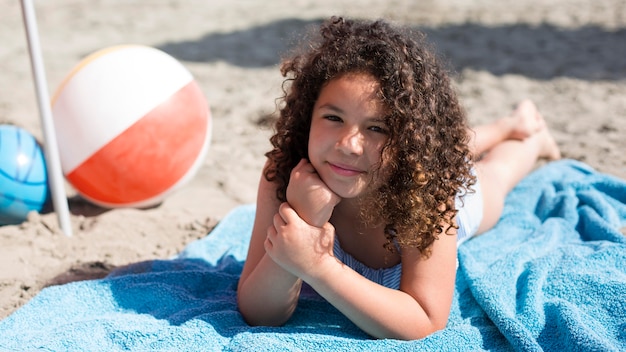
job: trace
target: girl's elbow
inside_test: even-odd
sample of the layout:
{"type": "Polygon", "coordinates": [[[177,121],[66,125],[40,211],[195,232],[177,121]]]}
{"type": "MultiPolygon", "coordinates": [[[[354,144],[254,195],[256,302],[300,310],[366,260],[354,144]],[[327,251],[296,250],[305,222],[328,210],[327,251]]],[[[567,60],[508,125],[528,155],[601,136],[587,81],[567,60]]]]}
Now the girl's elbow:
{"type": "Polygon", "coordinates": [[[432,334],[434,333],[445,329],[447,325],[447,319],[442,321],[436,322],[433,323],[432,328],[429,334],[428,335],[432,334]]]}
{"type": "Polygon", "coordinates": [[[284,325],[288,319],[277,319],[274,317],[267,317],[262,315],[252,314],[246,314],[240,310],[240,312],[245,322],[250,326],[257,326],[278,327],[284,325]]]}
{"type": "Polygon", "coordinates": [[[238,306],[238,310],[246,324],[253,326],[267,326],[274,327],[283,326],[290,317],[290,315],[275,314],[267,311],[261,305],[256,302],[248,302],[239,295],[238,296],[237,304],[238,306]]]}
{"type": "Polygon", "coordinates": [[[431,321],[430,324],[421,324],[416,328],[406,332],[406,333],[395,337],[396,339],[405,340],[417,340],[422,339],[432,334],[445,329],[447,325],[447,321],[431,321]]]}
{"type": "Polygon", "coordinates": [[[431,325],[430,323],[425,329],[420,329],[420,330],[413,339],[421,339],[426,337],[432,334],[445,329],[447,325],[447,319],[445,320],[439,320],[431,321],[431,325]]]}
{"type": "Polygon", "coordinates": [[[277,322],[260,317],[255,315],[247,314],[243,313],[240,309],[240,312],[246,324],[250,326],[258,326],[277,327],[283,325],[284,323],[277,322]]]}

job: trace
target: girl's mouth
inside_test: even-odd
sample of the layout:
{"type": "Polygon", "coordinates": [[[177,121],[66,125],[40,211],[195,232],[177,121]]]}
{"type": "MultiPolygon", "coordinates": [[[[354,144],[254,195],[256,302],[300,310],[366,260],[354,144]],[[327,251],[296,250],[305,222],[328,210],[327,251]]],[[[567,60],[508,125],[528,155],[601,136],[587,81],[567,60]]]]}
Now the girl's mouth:
{"type": "Polygon", "coordinates": [[[350,166],[341,164],[328,163],[332,171],[337,174],[341,176],[343,176],[350,177],[359,175],[365,172],[350,166]]]}

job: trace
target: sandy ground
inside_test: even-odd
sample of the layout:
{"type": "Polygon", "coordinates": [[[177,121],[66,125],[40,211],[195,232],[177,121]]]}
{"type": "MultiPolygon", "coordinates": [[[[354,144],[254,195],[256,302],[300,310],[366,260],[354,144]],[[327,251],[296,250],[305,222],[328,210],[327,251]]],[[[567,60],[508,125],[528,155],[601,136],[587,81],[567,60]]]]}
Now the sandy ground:
{"type": "MultiPolygon", "coordinates": [[[[214,126],[212,143],[204,163],[193,180],[154,209],[103,209],[80,199],[70,185],[66,183],[74,237],[68,238],[60,232],[55,213],[33,214],[23,224],[0,227],[0,318],[6,317],[46,286],[76,280],[101,277],[117,266],[148,259],[167,258],[179,252],[188,243],[203,236],[234,206],[255,201],[256,187],[270,130],[262,123],[275,112],[275,99],[279,96],[281,79],[277,67],[281,55],[307,27],[335,14],[357,17],[384,18],[407,24],[426,32],[455,70],[454,81],[472,123],[484,122],[508,112],[521,98],[532,98],[541,109],[565,157],[581,160],[602,171],[626,178],[626,29],[626,0],[556,0],[548,2],[537,0],[484,0],[364,1],[316,0],[278,1],[188,0],[60,0],[35,2],[41,45],[51,94],[75,64],[90,53],[109,46],[131,43],[156,47],[179,59],[193,74],[210,103],[214,126]]],[[[0,123],[17,125],[42,138],[19,1],[0,0],[0,123]]]]}

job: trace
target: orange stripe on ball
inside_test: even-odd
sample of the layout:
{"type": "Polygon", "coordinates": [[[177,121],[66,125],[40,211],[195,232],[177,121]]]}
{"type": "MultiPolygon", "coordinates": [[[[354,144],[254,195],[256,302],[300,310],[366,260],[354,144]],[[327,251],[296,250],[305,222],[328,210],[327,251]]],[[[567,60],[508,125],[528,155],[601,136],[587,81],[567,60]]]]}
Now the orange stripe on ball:
{"type": "Polygon", "coordinates": [[[158,196],[169,189],[186,174],[201,153],[205,141],[210,117],[208,106],[197,83],[193,81],[158,106],[68,174],[67,179],[86,197],[99,202],[114,205],[125,205],[158,196]]]}

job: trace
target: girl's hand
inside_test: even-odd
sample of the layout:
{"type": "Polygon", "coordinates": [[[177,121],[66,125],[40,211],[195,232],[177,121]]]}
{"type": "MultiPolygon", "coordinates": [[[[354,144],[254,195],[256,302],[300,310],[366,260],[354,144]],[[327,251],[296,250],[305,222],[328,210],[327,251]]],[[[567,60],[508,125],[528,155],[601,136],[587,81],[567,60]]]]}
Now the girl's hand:
{"type": "Polygon", "coordinates": [[[290,179],[286,194],[287,200],[300,217],[309,224],[317,227],[321,227],[330,220],[334,207],[340,202],[340,197],[328,188],[328,187],[321,179],[314,168],[307,159],[302,159],[294,168],[291,172],[290,179]]]}
{"type": "Polygon", "coordinates": [[[293,275],[303,278],[316,276],[323,268],[325,263],[330,259],[334,260],[333,249],[335,231],[333,226],[328,222],[321,228],[312,226],[299,217],[295,210],[286,202],[281,204],[278,213],[274,216],[272,225],[267,229],[267,235],[264,245],[266,253],[278,264],[293,275]]]}

